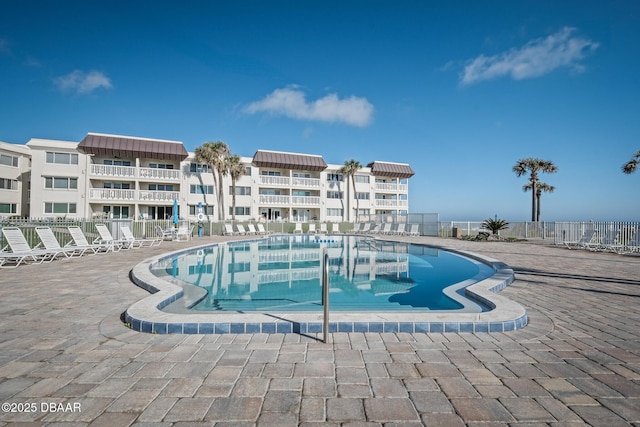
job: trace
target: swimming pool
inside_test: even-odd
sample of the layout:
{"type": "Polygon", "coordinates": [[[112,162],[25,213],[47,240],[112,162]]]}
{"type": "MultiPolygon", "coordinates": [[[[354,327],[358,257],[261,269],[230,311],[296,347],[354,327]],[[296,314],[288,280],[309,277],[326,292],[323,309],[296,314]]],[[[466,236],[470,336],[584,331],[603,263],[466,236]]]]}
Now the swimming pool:
{"type": "Polygon", "coordinates": [[[490,267],[475,260],[435,248],[406,243],[376,241],[370,238],[351,236],[278,235],[255,241],[239,242],[199,249],[171,257],[152,271],[160,277],[167,278],[187,289],[191,295],[201,295],[200,301],[177,301],[165,311],[181,311],[185,308],[196,311],[281,312],[322,310],[321,297],[321,256],[323,248],[327,248],[329,259],[330,309],[338,311],[396,311],[429,310],[478,312],[490,310],[487,306],[464,296],[464,288],[492,275],[495,271],[490,267]],[[203,291],[193,290],[189,286],[196,286],[203,291]]]}
{"type": "Polygon", "coordinates": [[[513,270],[500,261],[473,253],[421,244],[426,238],[409,238],[414,244],[374,239],[353,240],[350,236],[320,238],[296,235],[295,244],[283,244],[287,240],[277,235],[274,239],[250,238],[239,243],[227,242],[176,251],[147,259],[133,268],[130,277],[134,284],[151,294],[130,306],[124,314],[124,322],[135,331],[163,334],[204,334],[281,333],[318,334],[323,332],[323,315],[315,295],[303,302],[290,289],[289,284],[316,280],[320,275],[319,255],[324,246],[334,254],[331,268],[351,272],[348,278],[356,280],[347,286],[337,283],[331,285],[328,332],[396,332],[419,333],[466,332],[476,333],[512,331],[526,326],[528,319],[526,308],[498,293],[514,280],[513,270]],[[446,253],[461,255],[471,260],[473,277],[445,288],[443,293],[466,308],[435,310],[413,304],[400,304],[418,286],[412,282],[420,276],[410,260],[415,254],[420,262],[438,263],[446,253]],[[387,304],[386,309],[365,310],[355,307],[340,309],[338,294],[350,292],[368,298],[396,299],[396,306],[412,306],[399,310],[387,304]],[[262,285],[281,284],[280,295],[268,307],[263,298],[252,298],[261,295],[262,285]],[[214,310],[190,309],[206,302],[208,295],[214,310]],[[272,245],[269,251],[253,252],[252,244],[272,245]],[[223,257],[231,258],[233,267],[219,268],[223,257]],[[281,267],[284,262],[300,267],[284,273],[281,267]],[[488,267],[492,274],[484,279],[478,273],[488,267]],[[220,304],[246,304],[225,309],[220,304]],[[272,266],[252,269],[253,264],[272,266]],[[341,248],[339,241],[344,239],[349,243],[341,248]],[[378,276],[395,280],[376,281],[378,276]],[[222,302],[221,296],[235,296],[222,302]]]}

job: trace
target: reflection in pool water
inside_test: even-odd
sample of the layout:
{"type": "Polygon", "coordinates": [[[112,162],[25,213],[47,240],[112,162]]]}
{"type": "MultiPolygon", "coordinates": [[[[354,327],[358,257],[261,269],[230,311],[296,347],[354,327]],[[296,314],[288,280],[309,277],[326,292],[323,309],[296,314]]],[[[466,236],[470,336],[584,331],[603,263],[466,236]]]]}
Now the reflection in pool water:
{"type": "Polygon", "coordinates": [[[321,257],[324,246],[328,249],[330,268],[330,310],[360,312],[365,311],[432,310],[481,312],[488,309],[464,297],[464,288],[493,274],[492,268],[469,258],[427,246],[375,240],[357,236],[289,236],[285,235],[250,241],[235,242],[201,249],[162,261],[153,267],[154,274],[167,278],[188,288],[194,286],[202,289],[197,303],[190,308],[197,311],[280,312],[321,310],[321,257]]]}

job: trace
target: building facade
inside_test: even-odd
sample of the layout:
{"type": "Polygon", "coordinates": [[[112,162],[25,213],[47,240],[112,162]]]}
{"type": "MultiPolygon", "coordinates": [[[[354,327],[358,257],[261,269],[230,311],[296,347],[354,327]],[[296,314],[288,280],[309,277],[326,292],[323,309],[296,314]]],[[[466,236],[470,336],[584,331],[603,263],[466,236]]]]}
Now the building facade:
{"type": "Polygon", "coordinates": [[[320,155],[258,150],[253,157],[240,157],[245,172],[233,182],[227,174],[222,179],[222,213],[219,212],[217,192],[209,165],[197,163],[194,153],[187,152],[182,142],[124,136],[89,133],[81,142],[32,139],[24,146],[1,143],[0,154],[0,178],[12,181],[4,184],[12,189],[0,190],[0,207],[7,211],[0,214],[37,217],[126,218],[169,219],[177,209],[179,218],[195,221],[201,211],[207,221],[231,220],[308,221],[352,221],[373,215],[400,215],[408,213],[409,205],[408,179],[415,174],[408,164],[375,161],[360,169],[354,174],[355,190],[349,178],[340,173],[341,165],[327,164],[320,155]]]}

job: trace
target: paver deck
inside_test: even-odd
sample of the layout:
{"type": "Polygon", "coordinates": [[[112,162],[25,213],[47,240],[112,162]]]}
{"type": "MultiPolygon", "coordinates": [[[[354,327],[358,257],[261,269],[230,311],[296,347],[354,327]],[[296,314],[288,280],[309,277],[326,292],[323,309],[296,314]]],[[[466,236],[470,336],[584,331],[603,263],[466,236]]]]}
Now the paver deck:
{"type": "Polygon", "coordinates": [[[153,255],[183,247],[230,239],[226,237],[209,237],[186,242],[167,242],[159,246],[0,271],[0,401],[19,412],[0,412],[0,425],[29,422],[33,425],[152,426],[220,425],[275,426],[298,425],[440,425],[571,425],[640,425],[640,257],[564,249],[539,242],[479,242],[423,237],[410,240],[467,250],[504,261],[516,271],[516,281],[500,293],[528,308],[529,325],[518,331],[502,333],[331,333],[331,344],[322,344],[314,336],[293,334],[157,335],[133,332],[120,321],[122,311],[148,294],[130,282],[129,272],[135,264],[153,255]]]}

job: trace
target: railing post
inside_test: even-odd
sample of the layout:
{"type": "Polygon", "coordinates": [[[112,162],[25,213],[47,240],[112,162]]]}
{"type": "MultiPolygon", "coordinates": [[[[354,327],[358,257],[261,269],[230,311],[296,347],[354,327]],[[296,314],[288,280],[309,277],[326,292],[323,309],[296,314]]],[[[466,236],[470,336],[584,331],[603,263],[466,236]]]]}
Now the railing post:
{"type": "Polygon", "coordinates": [[[328,342],[329,316],[329,262],[328,251],[326,247],[323,250],[323,260],[322,267],[323,265],[322,282],[322,293],[323,315],[323,342],[326,343],[328,342]]]}

